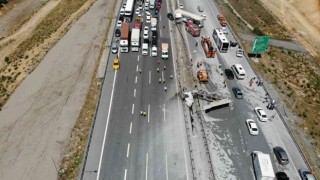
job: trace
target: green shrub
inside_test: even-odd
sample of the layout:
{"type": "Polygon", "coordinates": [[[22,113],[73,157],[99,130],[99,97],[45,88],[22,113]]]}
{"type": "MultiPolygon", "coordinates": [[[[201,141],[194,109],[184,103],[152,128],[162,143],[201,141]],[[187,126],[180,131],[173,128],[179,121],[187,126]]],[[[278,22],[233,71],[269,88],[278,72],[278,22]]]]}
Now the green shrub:
{"type": "Polygon", "coordinates": [[[265,35],[262,30],[258,27],[255,27],[252,32],[257,35],[260,36],[264,36],[265,35]]]}

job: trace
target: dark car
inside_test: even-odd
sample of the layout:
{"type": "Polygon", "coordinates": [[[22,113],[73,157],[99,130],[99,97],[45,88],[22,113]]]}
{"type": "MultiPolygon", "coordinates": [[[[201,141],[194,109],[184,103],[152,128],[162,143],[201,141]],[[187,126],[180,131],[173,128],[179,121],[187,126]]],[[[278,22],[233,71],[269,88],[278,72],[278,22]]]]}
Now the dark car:
{"type": "Polygon", "coordinates": [[[284,165],[286,165],[290,162],[289,161],[286,151],[281,147],[277,147],[279,146],[275,147],[274,146],[273,150],[276,157],[279,163],[279,164],[284,165]]]}
{"type": "Polygon", "coordinates": [[[234,75],[231,69],[225,69],[225,73],[228,79],[232,79],[230,80],[234,79],[234,75]]]}
{"type": "Polygon", "coordinates": [[[169,20],[173,21],[174,19],[174,17],[172,13],[168,13],[167,16],[169,20]]]}
{"type": "Polygon", "coordinates": [[[158,38],[158,34],[157,31],[152,31],[152,37],[154,38],[158,38]]]}
{"type": "Polygon", "coordinates": [[[240,88],[236,87],[235,87],[233,88],[232,89],[232,90],[234,94],[237,99],[243,99],[243,94],[240,88]]]}
{"type": "Polygon", "coordinates": [[[276,175],[277,180],[289,180],[289,178],[285,172],[277,172],[276,175]]]}
{"type": "Polygon", "coordinates": [[[120,14],[119,19],[122,23],[124,21],[124,17],[125,16],[121,15],[120,14]]]}
{"type": "Polygon", "coordinates": [[[120,29],[116,29],[115,34],[116,37],[120,37],[121,35],[121,30],[120,29]]]}

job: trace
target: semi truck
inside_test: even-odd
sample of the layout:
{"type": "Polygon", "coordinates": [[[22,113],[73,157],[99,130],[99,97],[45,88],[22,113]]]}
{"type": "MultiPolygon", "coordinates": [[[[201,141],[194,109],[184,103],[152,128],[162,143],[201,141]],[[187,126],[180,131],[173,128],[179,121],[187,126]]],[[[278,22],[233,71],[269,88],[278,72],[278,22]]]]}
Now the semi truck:
{"type": "Polygon", "coordinates": [[[161,55],[162,59],[168,59],[169,56],[168,51],[168,45],[169,47],[168,43],[163,43],[161,44],[161,48],[162,54],[161,55]]]}
{"type": "Polygon", "coordinates": [[[132,29],[131,38],[131,51],[133,52],[137,52],[139,51],[140,43],[140,28],[134,28],[132,29]]]}
{"type": "Polygon", "coordinates": [[[253,165],[255,173],[255,175],[257,180],[273,180],[275,179],[275,175],[269,154],[265,154],[259,151],[253,151],[251,155],[252,157],[253,165]]]}
{"type": "Polygon", "coordinates": [[[155,18],[151,18],[151,31],[157,31],[157,19],[155,18]]]}
{"type": "Polygon", "coordinates": [[[123,24],[122,22],[121,30],[120,45],[120,51],[121,53],[128,52],[129,52],[129,38],[130,24],[125,22],[123,24]]]}

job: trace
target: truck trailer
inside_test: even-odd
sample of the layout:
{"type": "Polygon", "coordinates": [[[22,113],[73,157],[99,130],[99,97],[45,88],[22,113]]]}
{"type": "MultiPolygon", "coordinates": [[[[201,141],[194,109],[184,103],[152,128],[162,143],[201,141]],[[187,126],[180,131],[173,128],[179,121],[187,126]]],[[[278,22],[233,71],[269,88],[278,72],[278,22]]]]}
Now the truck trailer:
{"type": "Polygon", "coordinates": [[[258,180],[273,180],[275,179],[275,175],[269,154],[265,154],[259,151],[255,151],[251,153],[253,164],[256,178],[258,180]]]}
{"type": "Polygon", "coordinates": [[[139,51],[140,43],[140,28],[134,28],[132,29],[131,38],[131,51],[133,52],[137,52],[139,51]]]}
{"type": "Polygon", "coordinates": [[[130,24],[125,22],[123,24],[122,22],[121,30],[120,45],[120,51],[121,53],[125,52],[129,52],[129,38],[130,24]]]}
{"type": "Polygon", "coordinates": [[[162,59],[168,59],[169,54],[168,53],[168,47],[169,47],[168,43],[162,43],[161,46],[161,53],[162,51],[161,55],[162,59]]]}
{"type": "Polygon", "coordinates": [[[155,18],[151,18],[151,31],[157,31],[157,19],[155,18]]]}

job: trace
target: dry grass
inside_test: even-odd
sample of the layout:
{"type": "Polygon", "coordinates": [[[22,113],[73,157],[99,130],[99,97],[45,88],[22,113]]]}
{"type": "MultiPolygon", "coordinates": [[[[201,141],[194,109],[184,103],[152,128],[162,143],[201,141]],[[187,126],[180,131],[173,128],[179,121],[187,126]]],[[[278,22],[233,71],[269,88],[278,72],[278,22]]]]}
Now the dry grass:
{"type": "MultiPolygon", "coordinates": [[[[263,56],[260,60],[260,63],[251,63],[260,75],[261,73],[267,81],[273,83],[277,89],[282,99],[292,111],[302,119],[297,125],[301,130],[305,132],[314,149],[319,156],[320,152],[320,121],[319,117],[320,107],[320,69],[319,65],[320,59],[319,57],[311,57],[303,53],[290,51],[279,48],[269,47],[268,51],[263,56]]],[[[275,20],[261,5],[258,0],[244,0],[240,1],[236,0],[229,0],[230,4],[239,12],[242,17],[254,27],[259,27],[266,35],[273,36],[271,38],[290,39],[290,32],[288,31],[275,20]]],[[[231,13],[230,8],[221,1],[217,1],[224,15],[232,27],[237,33],[242,32],[250,32],[250,30],[231,13]]],[[[308,160],[314,168],[319,168],[318,160],[309,157],[310,152],[306,152],[308,160]]],[[[253,44],[250,43],[245,43],[244,47],[249,53],[253,44]]],[[[309,149],[303,147],[304,150],[309,149]]]]}
{"type": "Polygon", "coordinates": [[[80,114],[75,126],[74,126],[69,142],[70,142],[65,155],[61,162],[60,173],[60,180],[78,179],[79,171],[79,165],[82,163],[84,152],[86,148],[88,138],[91,131],[92,123],[96,108],[97,103],[100,93],[100,84],[98,80],[93,76],[88,94],[87,93],[85,105],[83,106],[80,114]]]}
{"type": "Polygon", "coordinates": [[[88,0],[62,0],[53,11],[49,13],[47,17],[45,17],[41,23],[39,23],[31,37],[30,37],[21,43],[12,54],[5,58],[7,65],[0,70],[0,107],[2,107],[7,100],[15,89],[21,82],[40,62],[39,57],[40,53],[33,56],[34,57],[28,55],[33,48],[40,46],[55,32],[56,32],[61,25],[88,0]]]}

